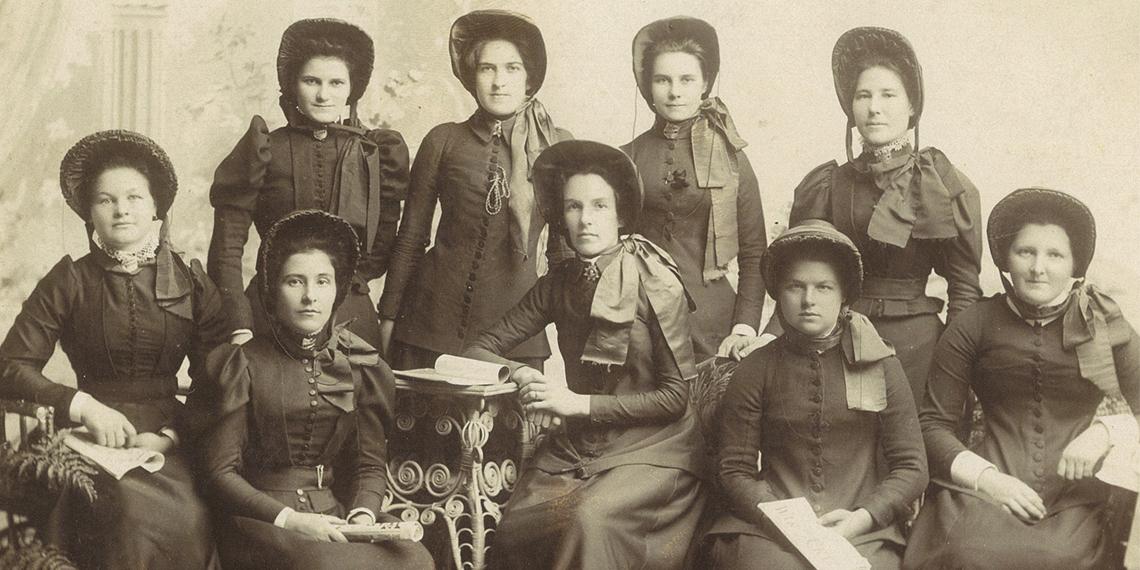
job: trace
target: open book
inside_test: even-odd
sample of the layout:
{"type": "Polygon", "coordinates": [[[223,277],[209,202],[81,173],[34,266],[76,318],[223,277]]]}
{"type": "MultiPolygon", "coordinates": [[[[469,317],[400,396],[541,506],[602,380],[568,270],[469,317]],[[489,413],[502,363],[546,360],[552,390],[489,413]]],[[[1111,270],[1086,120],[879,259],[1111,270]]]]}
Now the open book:
{"type": "Polygon", "coordinates": [[[818,570],[871,570],[869,561],[862,557],[850,542],[835,532],[820,525],[812,508],[805,498],[800,497],[791,499],[759,503],[757,506],[803,556],[818,570]]]}
{"type": "Polygon", "coordinates": [[[72,430],[64,437],[64,443],[73,450],[90,459],[118,481],[129,471],[140,467],[151,473],[158,472],[164,466],[165,458],[160,452],[139,448],[112,448],[96,444],[85,428],[81,427],[72,430]]]}
{"type": "Polygon", "coordinates": [[[508,380],[510,373],[509,368],[504,365],[444,354],[438,357],[433,368],[424,368],[399,371],[395,371],[395,375],[423,380],[436,381],[459,386],[476,386],[500,384],[508,380]]]}

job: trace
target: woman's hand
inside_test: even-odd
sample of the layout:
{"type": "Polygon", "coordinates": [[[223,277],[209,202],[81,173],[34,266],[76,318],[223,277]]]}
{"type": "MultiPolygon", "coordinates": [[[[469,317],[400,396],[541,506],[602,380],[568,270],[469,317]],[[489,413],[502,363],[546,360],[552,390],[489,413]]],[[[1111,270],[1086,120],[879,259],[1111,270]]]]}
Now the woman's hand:
{"type": "Polygon", "coordinates": [[[344,520],[333,516],[313,513],[291,512],[285,522],[285,528],[298,532],[322,542],[337,542],[344,543],[348,542],[345,536],[332,525],[347,524],[344,520]]]}
{"type": "Polygon", "coordinates": [[[373,524],[376,522],[367,513],[359,512],[351,517],[349,520],[349,524],[360,524],[364,525],[373,524]]]}
{"type": "Polygon", "coordinates": [[[861,508],[854,511],[850,511],[843,509],[837,509],[825,514],[819,518],[819,523],[847,539],[862,535],[871,531],[873,527],[873,519],[867,510],[861,508]]]}
{"type": "Polygon", "coordinates": [[[524,408],[528,413],[547,412],[563,417],[589,417],[590,405],[590,396],[574,393],[568,387],[560,385],[551,385],[544,382],[533,382],[523,389],[527,392],[523,397],[524,408]]]}
{"type": "Polygon", "coordinates": [[[735,334],[731,334],[723,339],[717,351],[717,356],[728,357],[738,361],[745,356],[740,352],[750,345],[757,337],[735,334]]]}
{"type": "Polygon", "coordinates": [[[169,438],[159,434],[151,432],[145,432],[137,435],[131,447],[140,448],[164,454],[173,448],[174,442],[169,438]]]}
{"type": "Polygon", "coordinates": [[[520,387],[520,397],[524,395],[523,392],[528,385],[534,382],[545,383],[546,379],[542,372],[527,366],[522,366],[514,371],[509,379],[520,387]]]}
{"type": "Polygon", "coordinates": [[[990,496],[996,502],[1009,512],[1026,522],[1035,522],[1043,518],[1047,514],[1042,498],[1031,488],[1019,479],[991,468],[984,471],[978,481],[978,489],[990,496]]]}
{"type": "MultiPolygon", "coordinates": [[[[547,385],[547,381],[544,375],[534,368],[524,366],[515,370],[510,379],[520,387],[519,394],[520,403],[525,405],[530,401],[534,401],[536,391],[540,385],[544,391],[547,385]]],[[[561,426],[563,419],[552,412],[525,410],[527,419],[538,427],[545,429],[561,426]]]]}
{"type": "Polygon", "coordinates": [[[746,357],[754,351],[764,346],[777,338],[776,336],[768,333],[764,333],[757,337],[745,337],[747,341],[738,351],[739,357],[737,360],[741,360],[746,357]]]}
{"type": "Polygon", "coordinates": [[[379,323],[380,333],[379,339],[380,343],[380,347],[378,347],[385,359],[390,359],[390,353],[389,353],[395,322],[393,319],[380,319],[379,323]]]}
{"type": "Polygon", "coordinates": [[[96,444],[113,448],[132,447],[137,434],[136,429],[124,415],[92,398],[83,405],[80,421],[87,429],[96,444]]]}
{"type": "Polygon", "coordinates": [[[1071,441],[1064,449],[1057,469],[1057,474],[1069,480],[1076,480],[1093,476],[1096,470],[1096,464],[1108,453],[1110,446],[1110,439],[1108,429],[1100,422],[1095,422],[1083,432],[1071,441]]]}

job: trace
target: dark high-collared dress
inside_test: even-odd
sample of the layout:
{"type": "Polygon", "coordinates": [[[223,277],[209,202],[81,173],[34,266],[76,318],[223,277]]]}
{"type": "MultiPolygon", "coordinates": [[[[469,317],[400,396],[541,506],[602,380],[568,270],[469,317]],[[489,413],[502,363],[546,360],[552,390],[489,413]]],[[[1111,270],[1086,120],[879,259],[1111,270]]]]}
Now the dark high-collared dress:
{"type": "Polygon", "coordinates": [[[669,253],[677,264],[683,281],[697,307],[692,316],[693,343],[698,363],[715,355],[722,340],[729,335],[734,324],[743,324],[759,330],[765,295],[764,285],[760,272],[760,259],[767,245],[764,215],[757,179],[744,151],[735,153],[738,181],[735,209],[737,225],[739,279],[736,292],[725,276],[707,282],[704,273],[706,249],[713,246],[709,242],[710,210],[713,206],[712,192],[726,191],[722,188],[704,189],[698,187],[691,138],[694,119],[673,124],[659,118],[654,126],[622,148],[637,165],[645,188],[644,208],[635,230],[669,253]],[[672,172],[684,170],[687,184],[670,185],[672,172]]]}
{"type": "Polygon", "coordinates": [[[198,420],[177,398],[179,368],[188,357],[194,389],[207,380],[204,369],[205,354],[229,336],[219,293],[196,261],[188,265],[175,255],[175,268],[185,279],[188,296],[181,299],[188,319],[163,309],[156,300],[156,264],[142,265],[134,274],[122,270],[103,252],[97,250],[76,260],[65,256],[36,286],[0,347],[0,396],[54,406],[57,420],[64,424],[78,388],[123,414],[139,433],[156,433],[166,427],[177,431],[183,446],[166,455],[165,467],[152,474],[136,468],[117,481],[102,472],[95,479],[98,498],[91,510],[74,497],[63,497],[51,516],[50,527],[65,534],[48,533],[47,542],[59,541],[80,566],[111,568],[203,568],[209,566],[214,548],[206,505],[196,496],[189,458],[184,454],[198,420]],[[59,341],[75,373],[76,388],[52,381],[41,373],[59,341]]]}
{"type": "Polygon", "coordinates": [[[242,346],[224,344],[210,354],[208,367],[222,388],[214,425],[204,436],[202,449],[205,486],[219,515],[219,548],[225,568],[327,568],[341,570],[352,568],[432,568],[431,557],[420,544],[403,541],[340,544],[318,542],[292,530],[275,527],[274,520],[286,506],[300,513],[317,513],[343,517],[354,508],[369,508],[381,522],[397,520],[380,512],[386,485],[386,434],[392,419],[395,378],[375,350],[349,331],[339,331],[334,340],[314,350],[303,350],[295,340],[272,334],[259,336],[242,346]]]}
{"type": "MultiPolygon", "coordinates": [[[[1067,480],[1056,473],[1063,449],[1089,426],[1105,393],[1082,376],[1075,351],[1063,348],[1063,317],[1042,326],[1031,324],[1013,312],[1003,294],[980,301],[959,315],[939,341],[920,419],[935,485],[913,528],[905,562],[906,568],[1005,568],[1072,569],[1104,567],[1108,538],[1104,532],[1104,508],[1109,488],[1097,479],[1067,480]],[[1047,511],[1045,519],[1029,525],[984,498],[982,493],[951,484],[950,467],[959,453],[968,450],[955,435],[960,410],[971,389],[976,394],[985,417],[985,438],[972,451],[995,465],[1000,472],[1019,478],[1041,496],[1047,511]]],[[[1132,328],[1121,319],[1096,334],[1108,334],[1120,390],[1132,410],[1140,410],[1140,339],[1132,328]]]]}
{"type": "Polygon", "coordinates": [[[808,499],[818,517],[836,509],[867,509],[874,521],[873,531],[849,540],[877,568],[898,568],[905,543],[903,526],[928,480],[926,461],[913,398],[898,358],[890,357],[883,362],[887,403],[881,412],[849,410],[846,395],[843,348],[839,344],[820,352],[799,346],[785,334],[741,361],[721,402],[718,419],[718,477],[728,506],[706,534],[716,539],[711,552],[718,568],[811,568],[760,512],[757,503],[801,497],[808,499]],[[757,468],[758,452],[763,466],[757,468]]]}
{"type": "Polygon", "coordinates": [[[982,296],[979,280],[982,248],[982,225],[979,195],[975,185],[938,150],[928,147],[910,157],[911,151],[909,145],[879,164],[869,152],[840,166],[834,160],[822,165],[807,175],[796,189],[789,221],[791,227],[806,219],[821,219],[831,222],[857,245],[862,256],[865,275],[862,296],[851,307],[870,318],[881,336],[894,346],[908,378],[916,403],[922,402],[934,347],[944,327],[938,316],[944,305],[942,300],[926,296],[927,281],[932,270],[947,280],[947,316],[949,321],[982,296]],[[940,212],[917,214],[946,217],[935,222],[958,229],[956,237],[941,239],[922,239],[912,236],[903,248],[873,240],[867,234],[877,204],[885,191],[879,186],[905,169],[914,168],[915,161],[923,167],[923,176],[928,176],[946,189],[947,194],[936,202],[940,212]]]}
{"type": "Polygon", "coordinates": [[[231,329],[252,329],[256,335],[269,333],[256,285],[245,289],[242,258],[252,224],[262,236],[279,219],[297,210],[316,209],[339,215],[352,223],[360,241],[363,254],[347,298],[337,314],[342,321],[352,321],[349,328],[375,347],[379,345],[379,327],[375,306],[369,297],[368,281],[381,277],[387,271],[401,213],[400,204],[407,192],[409,155],[406,144],[398,132],[385,129],[351,131],[334,127],[320,129],[308,124],[298,112],[292,112],[287,125],[270,132],[261,116],[254,116],[247,132],[216,170],[209,197],[214,208],[214,224],[208,257],[208,272],[221,290],[227,312],[232,320],[231,329]],[[368,234],[375,234],[371,244],[366,243],[368,234]]]}
{"type": "MultiPolygon", "coordinates": [[[[496,171],[511,172],[511,155],[509,139],[515,117],[501,122],[479,110],[463,123],[444,123],[432,129],[422,141],[412,169],[411,184],[380,307],[380,318],[396,320],[391,361],[396,368],[430,367],[439,353],[457,354],[522,298],[537,280],[537,255],[539,238],[544,223],[537,210],[533,213],[526,258],[512,251],[509,229],[511,213],[506,203],[494,214],[488,213],[488,192],[496,171]],[[437,203],[441,211],[433,242],[431,234],[437,203]]],[[[512,349],[509,357],[540,365],[551,353],[545,334],[538,330],[533,338],[525,339],[512,349]]],[[[560,239],[551,239],[556,247],[547,247],[547,258],[557,259],[560,239]]],[[[572,138],[569,132],[557,129],[558,141],[572,138]]]]}
{"type": "MultiPolygon", "coordinates": [[[[597,285],[582,277],[580,262],[568,259],[543,276],[517,306],[481,335],[466,356],[521,366],[500,356],[553,321],[557,329],[569,388],[576,393],[590,395],[590,417],[569,419],[563,430],[546,436],[522,475],[495,534],[491,554],[496,568],[681,568],[705,503],[703,449],[696,417],[687,407],[690,379],[681,370],[693,371],[693,362],[678,362],[642,287],[639,291],[625,365],[609,367],[580,361],[594,324],[589,312],[597,285]]],[[[618,256],[631,254],[621,251],[598,260],[599,270],[617,261],[618,256]]],[[[688,310],[683,294],[672,300],[679,305],[660,311],[688,310]]]]}

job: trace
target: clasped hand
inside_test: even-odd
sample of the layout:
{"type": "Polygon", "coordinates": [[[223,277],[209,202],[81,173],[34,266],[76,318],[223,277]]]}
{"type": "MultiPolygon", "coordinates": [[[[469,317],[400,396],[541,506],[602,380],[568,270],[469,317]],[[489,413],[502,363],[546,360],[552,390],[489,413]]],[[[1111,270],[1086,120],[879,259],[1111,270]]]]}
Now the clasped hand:
{"type": "Polygon", "coordinates": [[[314,513],[290,512],[284,524],[286,529],[295,531],[321,542],[331,542],[348,543],[347,538],[333,525],[342,525],[347,524],[345,520],[334,516],[314,513]]]}
{"type": "Polygon", "coordinates": [[[570,390],[567,386],[550,382],[542,373],[532,368],[523,367],[516,370],[511,379],[520,386],[519,396],[528,420],[543,428],[555,427],[562,424],[565,417],[589,416],[589,396],[578,394],[570,390]]]}

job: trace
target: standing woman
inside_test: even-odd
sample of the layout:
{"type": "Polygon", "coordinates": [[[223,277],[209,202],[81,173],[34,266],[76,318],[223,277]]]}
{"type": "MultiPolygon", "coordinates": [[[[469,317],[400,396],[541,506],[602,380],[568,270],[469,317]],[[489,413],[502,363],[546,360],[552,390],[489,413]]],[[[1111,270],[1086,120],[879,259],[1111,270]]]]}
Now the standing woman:
{"type": "Polygon", "coordinates": [[[1004,568],[1073,569],[1108,567],[1107,554],[1111,539],[1103,532],[1108,486],[1093,477],[1098,464],[1114,443],[1136,445],[1138,437],[1127,416],[1093,417],[1104,397],[1124,397],[1134,414],[1140,407],[1140,340],[1113,300],[1083,280],[1095,250],[1095,220],[1085,205],[1066,193],[1034,187],[1015,191],[994,206],[987,225],[991,255],[1001,274],[1006,293],[980,301],[959,315],[939,341],[920,419],[935,486],[915,523],[905,561],[907,568],[1004,568]],[[984,440],[968,450],[955,435],[960,409],[972,389],[984,411],[984,440]]]}
{"type": "MultiPolygon", "coordinates": [[[[934,347],[944,327],[938,316],[943,306],[942,300],[925,296],[926,286],[931,269],[948,281],[949,321],[981,297],[979,277],[982,242],[979,195],[972,183],[935,147],[917,151],[918,127],[924,104],[921,67],[909,42],[897,31],[863,26],[844,33],[834,47],[832,63],[836,93],[848,120],[846,127],[848,162],[840,166],[833,160],[814,169],[796,189],[788,227],[807,219],[823,219],[832,223],[858,246],[863,257],[866,276],[861,297],[853,302],[852,309],[869,317],[882,337],[893,345],[907,375],[917,404],[921,403],[934,347]],[[857,128],[862,140],[862,154],[852,156],[851,127],[857,128]],[[916,137],[913,146],[908,132],[913,128],[916,137]]],[[[777,333],[776,323],[770,324],[770,332],[777,333]]]]}
{"type": "Polygon", "coordinates": [[[394,377],[377,352],[335,319],[335,314],[348,295],[360,253],[354,228],[342,219],[320,211],[302,211],[288,215],[269,228],[258,253],[258,286],[270,329],[244,345],[223,344],[210,354],[208,366],[221,388],[218,420],[206,434],[202,445],[206,487],[219,511],[219,549],[226,568],[326,568],[340,570],[360,568],[432,568],[430,556],[420,544],[411,542],[349,543],[335,525],[397,520],[380,511],[386,487],[386,435],[393,419],[394,377]]]}
{"type": "Polygon", "coordinates": [[[820,523],[850,541],[875,569],[899,568],[905,543],[903,526],[929,479],[914,401],[900,363],[865,316],[849,310],[850,301],[858,298],[862,279],[861,257],[854,243],[828,223],[812,219],[785,232],[772,243],[763,260],[764,278],[777,305],[776,317],[784,327],[784,335],[742,361],[721,403],[718,421],[718,476],[728,507],[706,534],[713,537],[712,557],[716,568],[808,568],[812,567],[759,511],[757,503],[803,497],[811,504],[820,523]]]}
{"type": "Polygon", "coordinates": [[[709,97],[719,69],[719,45],[715,29],[701,19],[676,17],[653,22],[640,30],[633,41],[633,70],[639,91],[656,114],[655,126],[621,148],[635,161],[645,185],[645,207],[636,231],[669,253],[678,264],[683,282],[697,305],[692,321],[694,351],[698,362],[721,353],[739,359],[741,349],[757,336],[764,302],[764,286],[758,265],[766,246],[765,223],[757,179],[743,149],[747,144],[739,135],[726,106],[716,97],[709,97]],[[726,278],[729,262],[737,258],[740,276],[736,292],[726,278]]]}
{"type": "Polygon", "coordinates": [[[74,542],[62,545],[81,567],[203,569],[212,563],[213,543],[206,507],[197,496],[188,459],[183,452],[198,422],[176,398],[179,368],[188,357],[195,391],[205,378],[205,354],[228,336],[220,295],[197,261],[188,262],[174,252],[168,238],[167,216],[178,187],[174,169],[165,152],[149,138],[133,132],[116,130],[95,133],[80,140],[68,152],[61,163],[61,187],[67,204],[82,218],[91,237],[90,253],[74,261],[67,255],[36,286],[0,347],[0,397],[26,400],[55,407],[56,416],[84,426],[96,443],[115,448],[145,448],[166,454],[165,464],[159,472],[130,471],[118,481],[102,472],[96,479],[97,498],[92,511],[61,503],[50,516],[58,522],[48,526],[76,529],[74,542]],[[75,388],[45,377],[41,371],[52,355],[58,340],[75,373],[75,388]]]}
{"type": "MultiPolygon", "coordinates": [[[[446,123],[433,128],[421,143],[413,166],[410,192],[380,306],[385,352],[396,368],[432,367],[438,353],[458,353],[480,332],[518,302],[537,280],[537,258],[544,222],[536,207],[530,175],[535,158],[547,147],[571,135],[556,127],[535,95],[543,83],[547,62],[541,31],[526,16],[499,10],[474,11],[457,19],[450,32],[450,53],[453,72],[475,99],[479,109],[463,123],[446,123]],[[432,248],[424,253],[431,240],[432,223],[437,202],[443,208],[432,248]]],[[[514,348],[510,357],[540,368],[551,350],[544,334],[537,334],[514,348]]],[[[549,239],[547,259],[558,259],[560,240],[549,239]]]]}
{"type": "Polygon", "coordinates": [[[369,297],[368,281],[381,277],[387,270],[408,179],[408,150],[399,132],[383,129],[367,130],[356,117],[356,105],[367,88],[373,67],[373,41],[362,29],[335,19],[308,19],[291,24],[283,34],[277,58],[277,74],[281,92],[280,105],[289,124],[270,132],[261,116],[254,116],[247,132],[216,170],[210,198],[216,214],[208,259],[209,274],[221,288],[227,313],[232,317],[233,342],[244,342],[254,335],[268,332],[255,286],[243,293],[242,258],[252,222],[261,236],[278,220],[295,210],[318,209],[341,216],[353,226],[364,252],[340,315],[360,337],[377,346],[380,340],[376,310],[369,297]]]}
{"type": "Polygon", "coordinates": [[[620,229],[635,227],[643,195],[633,162],[618,149],[590,141],[566,141],[549,148],[535,164],[535,185],[544,216],[554,232],[564,235],[577,255],[552,268],[503,318],[482,333],[467,355],[508,365],[528,414],[544,425],[561,424],[562,428],[545,437],[520,479],[494,535],[494,567],[511,569],[624,568],[681,569],[705,502],[701,440],[695,416],[688,408],[690,381],[696,376],[688,327],[689,301],[669,256],[638,235],[621,235],[620,229]],[[553,322],[557,328],[568,384],[551,383],[539,370],[504,358],[513,348],[553,322]]]}

